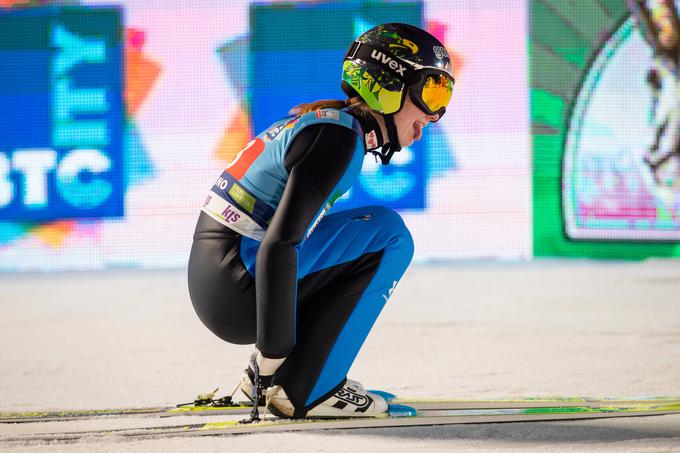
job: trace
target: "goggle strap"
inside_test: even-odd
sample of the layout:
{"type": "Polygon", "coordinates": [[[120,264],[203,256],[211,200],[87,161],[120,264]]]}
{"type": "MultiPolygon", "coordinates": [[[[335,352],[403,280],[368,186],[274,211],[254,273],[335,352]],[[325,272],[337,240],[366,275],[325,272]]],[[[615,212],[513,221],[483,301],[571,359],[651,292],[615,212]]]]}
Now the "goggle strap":
{"type": "Polygon", "coordinates": [[[394,113],[390,114],[383,115],[384,120],[388,136],[386,145],[390,147],[389,149],[394,150],[389,154],[390,158],[394,151],[401,151],[401,145],[399,141],[398,131],[396,125],[394,118],[394,113]]]}
{"type": "Polygon", "coordinates": [[[354,59],[356,51],[361,43],[362,42],[356,41],[354,41],[346,54],[343,60],[354,59]]]}

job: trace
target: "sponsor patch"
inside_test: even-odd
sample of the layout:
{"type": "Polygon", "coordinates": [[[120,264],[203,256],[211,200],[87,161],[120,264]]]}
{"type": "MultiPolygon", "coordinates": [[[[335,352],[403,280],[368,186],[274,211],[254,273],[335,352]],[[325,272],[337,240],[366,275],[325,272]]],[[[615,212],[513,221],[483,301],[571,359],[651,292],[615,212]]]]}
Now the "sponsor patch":
{"type": "Polygon", "coordinates": [[[375,130],[371,130],[369,133],[365,134],[365,138],[368,150],[369,149],[374,149],[378,147],[378,143],[377,136],[375,130]]]}
{"type": "Polygon", "coordinates": [[[262,240],[264,236],[265,232],[254,220],[236,206],[233,205],[216,193],[211,191],[205,201],[202,211],[206,213],[220,223],[244,235],[257,240],[262,240]]]}
{"type": "Polygon", "coordinates": [[[386,303],[391,296],[395,289],[398,282],[399,281],[393,281],[392,287],[388,290],[388,294],[387,295],[383,294],[383,298],[385,299],[386,303]]]}
{"type": "Polygon", "coordinates": [[[299,121],[299,117],[296,117],[291,120],[287,122],[271,128],[266,132],[264,137],[265,141],[269,141],[270,142],[276,139],[280,134],[284,130],[292,128],[299,121]]]}
{"type": "Polygon", "coordinates": [[[339,400],[347,404],[350,404],[356,407],[355,412],[365,412],[368,408],[372,402],[372,399],[368,396],[361,395],[354,392],[349,389],[345,388],[341,388],[334,396],[339,400]]]}
{"type": "Polygon", "coordinates": [[[328,118],[336,120],[339,120],[339,112],[338,110],[330,109],[323,109],[321,110],[317,110],[316,113],[316,117],[319,118],[328,118]]]}
{"type": "Polygon", "coordinates": [[[446,49],[442,46],[433,46],[433,50],[437,58],[440,59],[448,58],[448,54],[446,49]]]}

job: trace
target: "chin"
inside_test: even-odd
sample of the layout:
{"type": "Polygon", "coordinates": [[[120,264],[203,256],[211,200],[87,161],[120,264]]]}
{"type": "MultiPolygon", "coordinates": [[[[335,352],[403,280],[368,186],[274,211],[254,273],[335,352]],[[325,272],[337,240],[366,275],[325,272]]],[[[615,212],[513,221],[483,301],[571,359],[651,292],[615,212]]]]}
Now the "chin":
{"type": "Polygon", "coordinates": [[[410,146],[414,143],[415,140],[411,137],[408,138],[403,140],[400,139],[400,144],[402,148],[404,148],[410,146]]]}

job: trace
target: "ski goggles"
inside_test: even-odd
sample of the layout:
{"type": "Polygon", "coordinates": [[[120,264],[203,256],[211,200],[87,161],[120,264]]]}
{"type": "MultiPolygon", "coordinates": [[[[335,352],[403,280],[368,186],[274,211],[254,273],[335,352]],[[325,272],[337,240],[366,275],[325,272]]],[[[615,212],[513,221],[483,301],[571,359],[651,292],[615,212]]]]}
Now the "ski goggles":
{"type": "Polygon", "coordinates": [[[455,80],[449,75],[438,72],[434,73],[426,73],[420,74],[419,80],[409,87],[409,94],[412,101],[424,112],[430,115],[438,115],[440,119],[446,111],[446,107],[451,100],[453,87],[455,80]]]}

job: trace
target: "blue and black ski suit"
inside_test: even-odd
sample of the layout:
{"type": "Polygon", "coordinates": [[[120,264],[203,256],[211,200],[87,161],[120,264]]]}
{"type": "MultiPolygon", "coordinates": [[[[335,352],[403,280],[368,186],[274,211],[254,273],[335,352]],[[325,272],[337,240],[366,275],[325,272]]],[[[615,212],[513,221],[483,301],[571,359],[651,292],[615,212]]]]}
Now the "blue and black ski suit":
{"type": "Polygon", "coordinates": [[[365,139],[382,141],[377,123],[348,110],[324,109],[279,121],[252,140],[219,177],[206,198],[196,227],[188,270],[190,296],[198,317],[217,336],[230,343],[255,344],[265,357],[287,358],[273,377],[273,383],[282,385],[294,406],[302,414],[327,398],[343,385],[348,371],[380,312],[412,259],[414,247],[410,233],[398,213],[386,207],[370,206],[327,213],[336,201],[358,178],[366,150],[365,139]]]}

